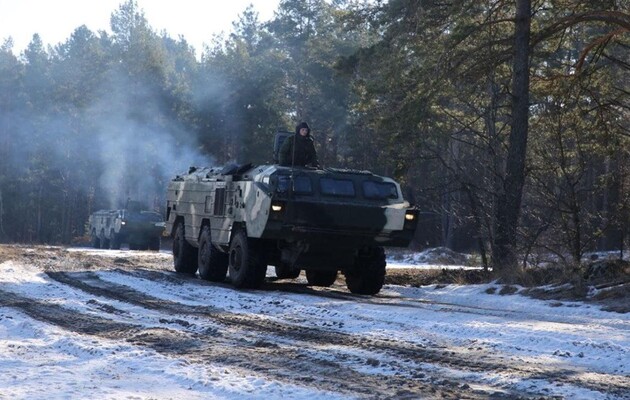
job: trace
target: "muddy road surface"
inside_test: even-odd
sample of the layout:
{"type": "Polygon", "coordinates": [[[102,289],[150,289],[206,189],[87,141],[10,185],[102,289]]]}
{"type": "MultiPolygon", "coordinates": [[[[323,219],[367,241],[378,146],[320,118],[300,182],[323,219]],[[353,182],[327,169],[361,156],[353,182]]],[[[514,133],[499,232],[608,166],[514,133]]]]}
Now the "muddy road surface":
{"type": "Polygon", "coordinates": [[[165,253],[91,250],[50,247],[0,246],[0,274],[0,309],[13,309],[32,319],[57,327],[74,337],[121,341],[204,371],[220,368],[231,373],[281,385],[289,385],[344,398],[377,399],[467,399],[592,398],[629,399],[628,350],[624,341],[612,343],[607,334],[624,335],[629,332],[627,315],[607,314],[586,305],[554,303],[528,299],[487,294],[483,287],[469,288],[471,294],[447,295],[449,287],[415,288],[387,285],[378,296],[357,296],[348,292],[341,276],[331,288],[308,287],[302,275],[296,280],[268,280],[260,290],[234,290],[228,283],[218,284],[173,272],[171,255],[165,253]]]}

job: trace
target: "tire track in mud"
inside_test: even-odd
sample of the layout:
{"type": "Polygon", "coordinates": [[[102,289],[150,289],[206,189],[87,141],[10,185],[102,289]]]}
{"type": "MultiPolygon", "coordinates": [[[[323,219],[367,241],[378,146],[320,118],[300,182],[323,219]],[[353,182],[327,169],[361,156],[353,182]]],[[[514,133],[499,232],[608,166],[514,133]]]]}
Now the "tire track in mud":
{"type": "MultiPolygon", "coordinates": [[[[525,314],[520,311],[443,302],[432,300],[416,299],[380,294],[369,296],[350,293],[334,288],[315,289],[307,284],[297,283],[288,281],[278,282],[267,280],[256,292],[277,292],[308,295],[346,301],[356,303],[399,308],[424,309],[437,312],[453,313],[453,312],[502,318],[508,317],[513,319],[526,320],[531,319],[531,314],[525,314]]],[[[204,281],[195,276],[177,273],[170,271],[158,271],[147,269],[135,269],[131,270],[111,269],[111,271],[138,278],[142,278],[154,281],[168,282],[176,285],[191,284],[206,287],[218,286],[235,290],[231,284],[204,281]]],[[[567,322],[543,316],[536,316],[539,321],[558,323],[565,323],[567,322]]]]}
{"type": "MultiPolygon", "coordinates": [[[[257,339],[259,333],[291,341],[289,345],[307,348],[312,345],[335,346],[352,350],[359,349],[363,352],[387,356],[390,360],[386,366],[398,371],[408,370],[408,365],[414,365],[416,371],[422,371],[422,363],[477,373],[492,371],[499,373],[509,369],[528,379],[541,379],[553,382],[562,382],[606,393],[622,393],[628,389],[629,382],[606,375],[605,379],[593,380],[580,379],[575,370],[563,369],[550,371],[545,365],[520,365],[493,355],[481,352],[469,351],[463,354],[448,350],[443,346],[428,348],[424,345],[387,339],[367,338],[346,333],[273,321],[259,316],[236,314],[217,307],[187,305],[157,298],[126,286],[105,281],[93,272],[47,272],[51,278],[61,283],[75,287],[91,294],[108,298],[166,313],[201,317],[239,331],[239,335],[249,336],[249,342],[273,348],[266,340],[261,341],[257,339]]],[[[169,281],[175,281],[179,284],[189,284],[193,282],[210,288],[214,284],[194,279],[185,279],[183,283],[177,276],[158,272],[163,277],[156,277],[151,270],[147,275],[169,281]]],[[[430,374],[439,374],[438,370],[409,373],[407,379],[445,379],[430,374]]],[[[447,380],[445,384],[456,387],[466,387],[465,381],[447,380]]],[[[116,272],[143,278],[144,270],[139,273],[125,270],[116,272]]],[[[303,370],[305,360],[295,365],[297,371],[303,370]]],[[[313,358],[298,353],[298,357],[307,357],[308,363],[313,363],[313,358]]],[[[325,373],[330,374],[331,366],[324,369],[325,373]]],[[[398,385],[405,386],[405,377],[398,385]]],[[[510,393],[509,398],[515,398],[516,393],[510,393]]],[[[274,338],[273,342],[283,343],[274,338]]],[[[240,341],[242,337],[232,340],[240,341]]]]}
{"type": "MultiPolygon", "coordinates": [[[[604,393],[624,394],[630,390],[630,380],[626,377],[591,373],[599,379],[587,380],[577,377],[582,371],[571,370],[567,369],[563,370],[549,371],[548,366],[540,364],[523,366],[489,354],[469,349],[465,355],[459,355],[455,352],[435,352],[426,347],[406,342],[405,349],[401,350],[399,341],[379,340],[360,338],[359,346],[371,349],[392,350],[409,359],[417,359],[419,348],[424,354],[420,362],[446,365],[448,367],[463,367],[476,372],[486,372],[489,368],[502,373],[506,367],[513,371],[517,371],[529,379],[540,379],[552,382],[562,382],[579,386],[604,393]],[[463,360],[458,357],[473,357],[476,361],[463,360]],[[479,358],[496,359],[492,362],[480,361],[479,358]],[[408,351],[415,352],[410,358],[408,351]],[[395,343],[394,348],[386,343],[395,343]],[[605,385],[599,381],[606,381],[605,385]]],[[[530,320],[532,315],[519,311],[466,305],[428,300],[396,297],[384,295],[364,296],[327,288],[323,290],[314,289],[306,284],[286,282],[275,284],[268,281],[259,291],[276,291],[281,289],[282,293],[295,293],[388,307],[420,308],[438,312],[455,312],[522,320],[530,320]],[[392,303],[387,300],[398,300],[406,303],[392,303]]],[[[193,276],[186,276],[170,271],[157,271],[140,269],[115,271],[125,275],[172,283],[176,285],[193,284],[204,287],[218,286],[235,290],[229,283],[214,283],[201,280],[193,276]]],[[[326,336],[329,331],[309,327],[314,331],[313,335],[305,334],[300,330],[298,336],[318,339],[326,336]]],[[[537,315],[537,320],[556,323],[579,324],[580,322],[573,322],[537,315]]],[[[438,344],[437,348],[447,348],[438,344]]],[[[272,333],[278,331],[272,329],[272,333]]]]}
{"type": "MultiPolygon", "coordinates": [[[[185,356],[187,360],[201,364],[208,363],[230,366],[247,373],[262,374],[279,381],[362,398],[416,398],[420,395],[424,398],[469,399],[486,398],[487,394],[462,391],[458,383],[442,380],[437,384],[407,377],[382,375],[355,371],[338,362],[320,359],[294,348],[276,344],[257,338],[250,332],[221,332],[213,331],[202,333],[156,327],[147,327],[137,324],[113,321],[99,316],[83,314],[76,310],[0,289],[0,306],[10,307],[20,310],[34,319],[60,327],[66,330],[82,334],[117,340],[123,339],[132,344],[147,347],[167,356],[185,356]]],[[[126,313],[109,305],[111,313],[122,315],[126,313]]],[[[60,278],[59,282],[68,281],[65,273],[52,275],[60,278]]],[[[99,292],[98,288],[94,288],[89,292],[99,292]]],[[[78,285],[86,288],[90,285],[78,285]]],[[[155,305],[149,308],[157,309],[155,305]]]]}
{"type": "MultiPolygon", "coordinates": [[[[144,328],[139,325],[116,322],[102,318],[78,313],[74,310],[26,297],[10,292],[0,290],[0,306],[15,308],[37,320],[82,334],[117,340],[124,339],[133,344],[147,347],[166,355],[187,356],[197,362],[211,362],[235,367],[260,373],[266,373],[270,370],[275,371],[277,380],[309,386],[316,382],[316,388],[335,392],[344,391],[349,394],[355,394],[358,388],[345,386],[340,382],[331,382],[315,379],[289,379],[294,375],[294,371],[282,365],[287,362],[278,358],[271,360],[269,356],[265,357],[262,363],[258,362],[259,357],[251,357],[251,353],[258,347],[265,349],[263,343],[248,344],[240,343],[248,349],[236,352],[215,336],[209,340],[208,336],[158,328],[144,328]],[[242,361],[248,359],[243,352],[248,352],[252,361],[242,361]]],[[[381,382],[367,383],[366,387],[358,391],[366,397],[392,396],[396,394],[375,391],[381,382]]],[[[321,370],[329,370],[332,364],[322,365],[321,370]]],[[[354,379],[366,379],[362,376],[353,376],[354,379]]],[[[344,378],[350,378],[347,372],[344,378]]],[[[295,359],[301,358],[296,354],[295,359]]]]}
{"type": "Polygon", "coordinates": [[[35,319],[41,321],[67,329],[71,330],[78,333],[89,335],[103,335],[112,338],[120,338],[120,333],[125,332],[132,331],[140,327],[132,324],[116,322],[102,317],[81,314],[69,309],[37,299],[29,298],[7,291],[0,289],[0,306],[15,308],[35,319]]]}

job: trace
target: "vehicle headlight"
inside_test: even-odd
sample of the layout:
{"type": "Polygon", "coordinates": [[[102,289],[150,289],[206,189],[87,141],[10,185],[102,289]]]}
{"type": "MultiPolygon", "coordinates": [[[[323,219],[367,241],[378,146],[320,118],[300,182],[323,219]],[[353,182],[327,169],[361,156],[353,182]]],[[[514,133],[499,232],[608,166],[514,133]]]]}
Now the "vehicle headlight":
{"type": "Polygon", "coordinates": [[[417,225],[418,217],[417,210],[407,210],[405,214],[404,221],[404,229],[406,229],[410,230],[415,229],[416,225],[417,225]]]}
{"type": "Polygon", "coordinates": [[[271,204],[271,209],[269,218],[272,220],[281,220],[283,217],[285,210],[286,203],[278,201],[273,201],[271,204]]]}

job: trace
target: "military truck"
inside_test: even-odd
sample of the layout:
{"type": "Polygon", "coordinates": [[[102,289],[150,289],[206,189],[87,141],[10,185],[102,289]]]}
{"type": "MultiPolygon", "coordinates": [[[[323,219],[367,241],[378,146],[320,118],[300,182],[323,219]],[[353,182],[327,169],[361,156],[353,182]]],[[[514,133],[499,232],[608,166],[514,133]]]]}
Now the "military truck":
{"type": "Polygon", "coordinates": [[[126,209],[110,210],[100,210],[95,212],[90,216],[88,225],[91,238],[91,243],[94,248],[111,249],[120,249],[122,244],[128,243],[130,250],[153,250],[158,251],[160,247],[160,239],[165,227],[163,216],[158,212],[147,210],[138,202],[128,201],[126,209]]]}
{"type": "Polygon", "coordinates": [[[302,269],[310,286],[332,286],[340,272],[344,274],[348,289],[354,293],[373,295],[379,292],[384,282],[386,264],[384,246],[407,247],[413,237],[418,217],[417,210],[403,198],[400,187],[394,180],[365,171],[330,168],[318,169],[247,164],[213,168],[191,168],[187,173],[174,177],[167,187],[166,230],[173,238],[174,267],[177,272],[191,274],[198,272],[201,279],[223,282],[228,274],[231,282],[236,288],[257,288],[263,283],[268,265],[274,266],[278,278],[297,278],[302,269]]]}

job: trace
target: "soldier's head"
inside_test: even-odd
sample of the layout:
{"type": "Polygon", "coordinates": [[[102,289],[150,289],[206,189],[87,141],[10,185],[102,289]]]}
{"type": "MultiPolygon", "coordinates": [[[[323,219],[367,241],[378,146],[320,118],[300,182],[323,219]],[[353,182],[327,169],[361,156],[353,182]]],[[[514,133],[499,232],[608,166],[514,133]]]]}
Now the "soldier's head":
{"type": "Polygon", "coordinates": [[[303,136],[306,136],[310,134],[310,129],[307,123],[305,122],[301,122],[300,124],[296,126],[296,134],[299,134],[303,136]]]}

